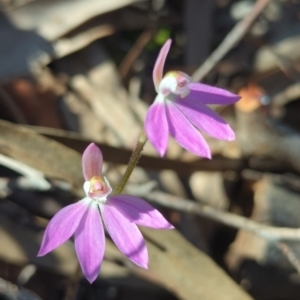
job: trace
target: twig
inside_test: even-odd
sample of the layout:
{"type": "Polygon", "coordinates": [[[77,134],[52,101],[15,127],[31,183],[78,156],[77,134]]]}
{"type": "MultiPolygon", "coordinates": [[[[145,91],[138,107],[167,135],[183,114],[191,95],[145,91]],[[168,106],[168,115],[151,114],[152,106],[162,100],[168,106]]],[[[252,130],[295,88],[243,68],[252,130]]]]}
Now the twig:
{"type": "Polygon", "coordinates": [[[131,187],[130,192],[146,198],[150,201],[169,208],[202,216],[203,217],[211,219],[226,225],[238,229],[243,229],[258,235],[266,239],[271,242],[278,242],[283,240],[296,241],[300,241],[300,229],[277,227],[258,223],[242,216],[235,215],[235,214],[219,210],[207,205],[203,205],[192,201],[157,191],[150,192],[142,189],[136,190],[131,187]]]}
{"type": "Polygon", "coordinates": [[[0,86],[0,98],[8,110],[11,115],[14,119],[14,121],[18,122],[19,123],[26,124],[28,123],[23,113],[15,103],[8,93],[6,92],[4,88],[0,86]]]}
{"type": "Polygon", "coordinates": [[[81,274],[81,269],[79,263],[77,263],[76,269],[71,277],[68,282],[65,289],[65,295],[63,300],[75,300],[75,297],[78,289],[79,281],[80,278],[82,273],[81,274]]]}
{"type": "Polygon", "coordinates": [[[23,185],[24,184],[29,184],[30,188],[35,188],[39,190],[46,190],[50,189],[51,185],[44,177],[43,173],[37,170],[32,168],[27,165],[20,162],[4,155],[0,153],[0,165],[2,165],[24,176],[23,181],[21,177],[19,183],[19,184],[23,185]]]}
{"type": "Polygon", "coordinates": [[[281,242],[277,244],[277,247],[289,261],[291,264],[297,271],[300,275],[300,261],[290,247],[285,243],[283,243],[281,242]]]}
{"type": "Polygon", "coordinates": [[[237,23],[234,27],[228,34],[220,45],[216,49],[206,60],[194,73],[192,76],[194,81],[199,81],[203,79],[215,66],[243,37],[249,29],[250,27],[266,6],[271,0],[257,0],[250,14],[247,15],[244,19],[237,23]]]}
{"type": "Polygon", "coordinates": [[[282,90],[272,98],[272,105],[280,107],[282,107],[286,105],[290,102],[297,100],[300,96],[300,86],[299,82],[298,82],[288,86],[286,89],[282,90]]]}
{"type": "Polygon", "coordinates": [[[298,71],[290,60],[286,57],[270,47],[268,49],[270,53],[274,56],[276,63],[283,73],[288,77],[297,83],[299,83],[300,79],[300,75],[298,71]]]}
{"type": "Polygon", "coordinates": [[[124,80],[131,68],[135,60],[137,59],[144,48],[151,39],[156,30],[157,29],[151,28],[147,28],[149,29],[144,30],[135,43],[124,58],[120,65],[119,69],[120,77],[124,80]]]}
{"type": "Polygon", "coordinates": [[[18,299],[37,300],[41,300],[41,298],[36,295],[32,292],[26,289],[22,288],[22,289],[18,287],[18,286],[7,281],[1,278],[0,279],[0,291],[1,299],[18,299]]]}
{"type": "MultiPolygon", "coordinates": [[[[139,162],[139,166],[149,170],[155,170],[160,171],[166,169],[173,170],[182,176],[189,176],[194,172],[199,170],[206,171],[224,171],[231,170],[240,171],[248,167],[247,161],[242,159],[230,159],[225,157],[217,156],[212,160],[199,159],[192,161],[180,161],[175,159],[159,158],[143,154],[139,162]]],[[[34,126],[28,126],[32,129],[41,134],[81,153],[85,150],[85,149],[92,141],[84,137],[83,135],[73,132],[66,131],[58,129],[34,126]]],[[[99,142],[95,143],[100,147],[107,162],[110,162],[116,164],[127,164],[132,151],[111,146],[107,144],[99,142]]]]}
{"type": "MultiPolygon", "coordinates": [[[[108,25],[100,25],[93,28],[89,29],[82,33],[77,34],[75,37],[69,38],[62,38],[53,43],[54,53],[55,59],[61,58],[82,49],[87,46],[93,42],[97,40],[111,35],[115,33],[116,29],[112,26],[107,24],[108,25]]],[[[54,58],[49,57],[50,62],[54,58]]]]}

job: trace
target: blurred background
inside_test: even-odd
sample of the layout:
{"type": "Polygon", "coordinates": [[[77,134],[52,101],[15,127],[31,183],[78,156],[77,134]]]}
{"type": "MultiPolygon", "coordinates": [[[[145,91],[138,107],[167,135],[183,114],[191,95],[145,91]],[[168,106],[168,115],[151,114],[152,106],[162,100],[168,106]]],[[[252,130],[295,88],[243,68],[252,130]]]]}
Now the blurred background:
{"type": "Polygon", "coordinates": [[[0,0],[0,300],[114,299],[127,300],[149,299],[168,300],[219,299],[298,300],[300,292],[300,244],[296,241],[271,240],[247,229],[246,220],[274,227],[299,228],[300,221],[300,0],[25,0],[0,0]],[[236,131],[236,141],[225,142],[206,137],[213,154],[213,160],[205,160],[184,151],[171,139],[167,155],[161,160],[152,146],[148,143],[127,187],[127,192],[141,196],[150,201],[162,212],[184,237],[174,233],[146,232],[150,255],[150,271],[143,272],[126,261],[108,239],[104,262],[98,279],[91,285],[77,272],[77,260],[71,240],[44,258],[36,258],[44,229],[49,219],[62,207],[80,199],[82,179],[80,155],[90,142],[97,142],[104,154],[106,176],[116,185],[123,173],[142,126],[148,108],[155,98],[152,70],[160,48],[169,37],[173,42],[164,70],[180,70],[207,84],[224,88],[241,95],[242,99],[235,105],[215,108],[236,131]],[[215,49],[223,49],[223,53],[210,63],[210,69],[201,68],[215,49]],[[192,203],[198,210],[187,210],[185,203],[192,203]],[[234,216],[242,216],[238,223],[233,222],[234,216]],[[202,263],[202,259],[209,261],[209,265],[202,263]],[[235,26],[245,31],[234,31],[235,26]]]}

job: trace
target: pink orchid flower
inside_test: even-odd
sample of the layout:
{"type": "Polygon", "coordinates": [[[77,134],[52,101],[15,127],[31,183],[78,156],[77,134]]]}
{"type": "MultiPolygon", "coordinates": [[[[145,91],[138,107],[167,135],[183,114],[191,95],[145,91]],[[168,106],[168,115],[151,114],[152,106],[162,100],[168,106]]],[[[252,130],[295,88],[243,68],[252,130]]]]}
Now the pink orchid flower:
{"type": "Polygon", "coordinates": [[[239,96],[222,89],[199,83],[193,83],[191,77],[184,73],[179,71],[174,71],[168,72],[163,78],[163,70],[166,58],[171,45],[170,38],[161,49],[155,64],[153,72],[153,79],[157,95],[154,102],[150,107],[146,116],[145,129],[148,138],[162,157],[166,153],[169,134],[185,149],[197,155],[202,156],[207,158],[211,158],[211,153],[207,143],[197,129],[217,139],[230,141],[235,139],[235,134],[228,124],[216,113],[205,104],[211,104],[224,105],[234,103],[240,99],[239,96]]]}
{"type": "Polygon", "coordinates": [[[139,266],[146,269],[148,268],[148,253],[144,239],[137,225],[160,229],[170,229],[174,228],[159,212],[142,199],[129,195],[111,195],[112,189],[107,179],[102,176],[102,169],[103,159],[102,152],[93,142],[86,149],[83,154],[82,161],[84,178],[86,180],[83,187],[86,194],[85,198],[78,202],[67,206],[58,212],[50,221],[45,231],[41,247],[37,256],[45,255],[59,246],[69,239],[74,234],[75,249],[84,275],[91,283],[97,278],[104,255],[105,245],[105,237],[104,228],[101,220],[100,215],[110,236],[121,252],[125,255],[133,262],[139,266]]]}

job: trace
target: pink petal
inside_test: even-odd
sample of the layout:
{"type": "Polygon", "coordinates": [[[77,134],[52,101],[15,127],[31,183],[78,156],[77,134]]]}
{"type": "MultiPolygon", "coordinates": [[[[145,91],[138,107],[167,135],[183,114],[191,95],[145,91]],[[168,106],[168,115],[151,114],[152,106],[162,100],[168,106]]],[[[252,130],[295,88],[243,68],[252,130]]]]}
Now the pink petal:
{"type": "MultiPolygon", "coordinates": [[[[145,128],[146,134],[149,140],[154,146],[160,155],[160,157],[164,155],[167,149],[168,139],[168,125],[166,117],[166,111],[164,103],[156,100],[150,107],[147,114],[145,122],[145,128]]],[[[161,97],[160,95],[156,97],[161,97]]]]}
{"type": "Polygon", "coordinates": [[[91,143],[85,150],[82,157],[82,164],[84,177],[86,181],[90,180],[93,176],[101,176],[102,174],[103,156],[101,150],[93,143],[91,143]]]}
{"type": "Polygon", "coordinates": [[[232,104],[238,101],[241,97],[226,90],[219,88],[207,85],[200,83],[192,83],[189,85],[190,93],[187,97],[195,101],[198,101],[204,104],[212,104],[223,105],[232,104]]]}
{"type": "Polygon", "coordinates": [[[129,195],[120,194],[122,195],[114,195],[109,197],[109,204],[115,208],[125,217],[131,222],[135,223],[139,225],[159,229],[172,229],[174,228],[162,215],[159,211],[155,209],[145,201],[143,199],[129,195]]]}
{"type": "Polygon", "coordinates": [[[88,206],[88,199],[86,198],[76,203],[68,206],[67,206],[59,211],[50,221],[45,231],[41,247],[37,255],[42,257],[62,244],[71,237],[77,228],[79,224],[81,219],[85,212],[88,206]]]}
{"type": "Polygon", "coordinates": [[[156,60],[155,65],[153,71],[153,79],[156,91],[158,92],[159,85],[162,79],[163,75],[163,70],[167,54],[168,54],[172,41],[171,39],[168,39],[165,43],[161,49],[159,54],[156,60]]]}
{"type": "Polygon", "coordinates": [[[235,135],[229,124],[227,124],[225,120],[212,110],[203,104],[199,102],[194,101],[190,101],[187,99],[179,99],[176,103],[176,105],[189,120],[197,127],[209,135],[215,138],[223,140],[235,140],[235,135]]]}
{"type": "Polygon", "coordinates": [[[130,260],[139,266],[146,269],[148,268],[148,253],[144,239],[136,224],[132,223],[126,216],[121,214],[115,207],[110,205],[108,201],[106,205],[101,206],[101,210],[104,222],[107,229],[112,239],[123,254],[127,256],[130,260]]]}
{"type": "Polygon", "coordinates": [[[182,147],[191,152],[202,157],[211,158],[211,155],[209,147],[207,143],[201,135],[182,113],[174,104],[168,104],[166,108],[168,124],[169,124],[169,129],[170,133],[173,137],[182,147]]]}
{"type": "Polygon", "coordinates": [[[105,237],[104,230],[98,209],[98,205],[93,201],[88,208],[75,232],[75,247],[78,258],[84,275],[88,280],[91,283],[96,279],[99,273],[102,260],[103,260],[105,248],[105,237]]]}

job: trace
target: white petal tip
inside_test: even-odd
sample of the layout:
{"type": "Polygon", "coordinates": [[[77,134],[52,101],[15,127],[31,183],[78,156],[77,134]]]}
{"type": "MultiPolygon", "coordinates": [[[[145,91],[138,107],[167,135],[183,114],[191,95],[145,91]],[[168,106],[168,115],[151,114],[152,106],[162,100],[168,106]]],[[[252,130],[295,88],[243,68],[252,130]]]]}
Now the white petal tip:
{"type": "Polygon", "coordinates": [[[131,261],[132,262],[138,266],[142,268],[147,270],[148,268],[148,262],[149,264],[148,257],[146,261],[139,262],[139,260],[133,259],[127,256],[131,261]]]}
{"type": "Polygon", "coordinates": [[[158,152],[160,157],[161,157],[165,156],[166,152],[166,150],[163,150],[161,151],[157,149],[158,152]]]}
{"type": "Polygon", "coordinates": [[[235,134],[233,131],[232,134],[228,137],[228,141],[234,141],[236,139],[235,134]]]}
{"type": "Polygon", "coordinates": [[[87,278],[86,276],[87,281],[91,284],[97,279],[97,277],[93,278],[95,277],[91,278],[87,278]]]}
{"type": "Polygon", "coordinates": [[[50,252],[52,251],[45,251],[45,250],[41,248],[37,254],[37,257],[41,257],[44,256],[50,252]]]}
{"type": "Polygon", "coordinates": [[[138,264],[138,266],[144,269],[148,270],[148,264],[138,264]]]}

